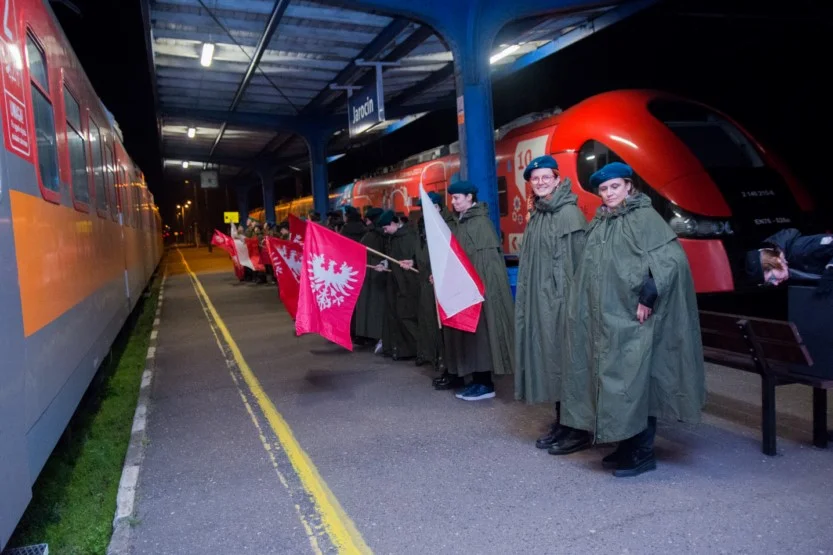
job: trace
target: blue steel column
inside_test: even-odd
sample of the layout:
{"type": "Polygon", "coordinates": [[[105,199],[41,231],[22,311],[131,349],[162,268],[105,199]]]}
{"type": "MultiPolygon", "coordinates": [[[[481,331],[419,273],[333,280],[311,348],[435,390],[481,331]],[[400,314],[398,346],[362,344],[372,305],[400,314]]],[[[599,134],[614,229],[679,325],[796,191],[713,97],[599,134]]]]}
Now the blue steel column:
{"type": "Polygon", "coordinates": [[[240,225],[246,225],[249,217],[248,193],[250,188],[250,184],[239,184],[235,186],[240,225]]]}
{"type": "Polygon", "coordinates": [[[319,132],[304,136],[309,149],[311,162],[310,167],[314,210],[320,214],[322,220],[326,219],[326,215],[329,209],[329,195],[326,151],[330,133],[319,132]]]}
{"type": "Polygon", "coordinates": [[[276,224],[275,201],[274,179],[275,173],[274,169],[270,168],[263,168],[257,171],[261,180],[265,219],[270,226],[274,226],[276,224]]]}
{"type": "Polygon", "coordinates": [[[489,60],[489,44],[464,39],[458,42],[455,62],[457,89],[458,130],[460,139],[461,177],[470,181],[478,188],[478,200],[487,203],[491,220],[499,233],[500,227],[500,214],[498,199],[494,138],[494,125],[489,60]]]}

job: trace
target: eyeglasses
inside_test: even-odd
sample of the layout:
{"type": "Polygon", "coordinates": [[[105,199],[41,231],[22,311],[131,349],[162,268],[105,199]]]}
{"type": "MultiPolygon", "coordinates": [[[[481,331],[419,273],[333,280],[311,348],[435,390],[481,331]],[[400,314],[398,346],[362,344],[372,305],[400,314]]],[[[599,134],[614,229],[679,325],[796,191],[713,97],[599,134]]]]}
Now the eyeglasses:
{"type": "Polygon", "coordinates": [[[548,176],[534,177],[530,179],[530,183],[535,184],[541,183],[548,184],[554,182],[557,178],[553,175],[546,175],[548,176]]]}

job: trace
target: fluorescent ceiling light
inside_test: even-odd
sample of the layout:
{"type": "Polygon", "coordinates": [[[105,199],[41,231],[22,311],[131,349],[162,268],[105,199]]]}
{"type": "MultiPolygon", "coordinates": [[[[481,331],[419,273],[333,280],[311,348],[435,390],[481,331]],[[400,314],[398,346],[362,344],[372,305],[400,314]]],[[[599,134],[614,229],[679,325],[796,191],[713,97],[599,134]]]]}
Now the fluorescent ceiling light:
{"type": "Polygon", "coordinates": [[[516,44],[515,45],[511,45],[505,48],[490,58],[490,64],[493,64],[502,59],[512,54],[517,51],[521,47],[516,44]]]}
{"type": "Polygon", "coordinates": [[[184,169],[188,169],[189,165],[189,163],[188,161],[184,161],[182,162],[182,166],[184,169]]]}
{"type": "Polygon", "coordinates": [[[328,157],[327,159],[327,163],[330,163],[335,161],[345,156],[345,153],[339,153],[341,154],[336,154],[328,157]]]}
{"type": "Polygon", "coordinates": [[[196,129],[192,127],[189,127],[187,131],[187,136],[190,138],[194,138],[196,134],[196,129]]]}
{"type": "Polygon", "coordinates": [[[204,43],[203,45],[201,58],[200,62],[203,67],[208,67],[211,65],[215,47],[214,43],[204,43]]]}
{"type": "Polygon", "coordinates": [[[301,169],[295,166],[289,165],[288,167],[293,170],[299,172],[301,171],[301,169]]]}

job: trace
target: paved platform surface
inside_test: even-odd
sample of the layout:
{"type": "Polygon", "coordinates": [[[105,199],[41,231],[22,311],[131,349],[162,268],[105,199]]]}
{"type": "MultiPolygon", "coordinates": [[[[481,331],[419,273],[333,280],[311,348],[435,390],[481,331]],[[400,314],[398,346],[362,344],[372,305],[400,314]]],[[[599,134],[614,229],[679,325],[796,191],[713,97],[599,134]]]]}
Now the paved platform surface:
{"type": "Polygon", "coordinates": [[[758,378],[745,373],[713,367],[708,368],[709,405],[701,426],[660,425],[657,440],[658,470],[636,478],[616,479],[598,461],[610,450],[598,448],[558,459],[534,448],[534,441],[552,417],[549,407],[531,407],[512,401],[512,379],[497,381],[498,399],[468,404],[429,387],[432,371],[362,352],[349,353],[317,336],[295,337],[292,322],[279,303],[274,286],[237,283],[223,252],[182,250],[244,360],[316,470],[305,478],[323,483],[342,510],[323,508],[302,484],[280,457],[293,454],[259,425],[254,398],[233,372],[177,251],[171,251],[158,342],[156,369],[148,425],[149,442],[139,484],[133,551],[138,554],[245,553],[273,554],[339,552],[315,520],[315,511],[353,524],[362,541],[375,553],[417,554],[598,553],[765,553],[816,554],[833,552],[833,451],[811,447],[811,389],[797,386],[779,387],[779,457],[765,457],[760,451],[758,378]]]}

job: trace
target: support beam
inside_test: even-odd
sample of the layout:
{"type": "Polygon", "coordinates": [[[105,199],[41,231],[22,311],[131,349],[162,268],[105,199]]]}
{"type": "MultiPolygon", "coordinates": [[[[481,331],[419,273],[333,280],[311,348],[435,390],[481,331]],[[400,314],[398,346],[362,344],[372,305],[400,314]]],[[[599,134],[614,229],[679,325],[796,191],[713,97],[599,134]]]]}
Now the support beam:
{"type": "Polygon", "coordinates": [[[246,225],[249,217],[249,208],[248,195],[251,185],[247,183],[245,184],[239,184],[235,185],[235,190],[237,202],[240,225],[246,225]]]}
{"type": "Polygon", "coordinates": [[[313,202],[314,210],[320,214],[322,219],[326,218],[326,213],[328,212],[329,194],[327,164],[327,145],[329,141],[330,133],[312,132],[304,136],[309,149],[311,163],[310,164],[313,202]]]}
{"type": "Polygon", "coordinates": [[[262,167],[256,170],[261,181],[265,219],[270,226],[276,225],[275,201],[275,187],[274,180],[276,173],[276,168],[272,167],[262,167]]]}

